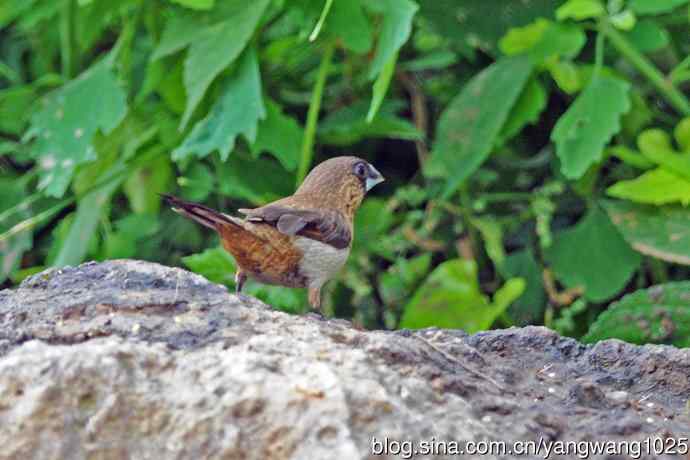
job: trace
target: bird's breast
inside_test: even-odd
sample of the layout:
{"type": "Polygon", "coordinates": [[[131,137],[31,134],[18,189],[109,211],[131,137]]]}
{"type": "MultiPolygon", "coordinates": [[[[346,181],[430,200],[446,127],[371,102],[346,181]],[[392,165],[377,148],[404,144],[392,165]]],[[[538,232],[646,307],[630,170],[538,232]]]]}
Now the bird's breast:
{"type": "Polygon", "coordinates": [[[326,282],[334,277],[344,265],[350,253],[350,247],[339,249],[327,244],[305,237],[297,237],[294,242],[295,246],[303,253],[302,259],[300,260],[299,267],[300,274],[308,280],[308,287],[319,288],[326,282]]]}

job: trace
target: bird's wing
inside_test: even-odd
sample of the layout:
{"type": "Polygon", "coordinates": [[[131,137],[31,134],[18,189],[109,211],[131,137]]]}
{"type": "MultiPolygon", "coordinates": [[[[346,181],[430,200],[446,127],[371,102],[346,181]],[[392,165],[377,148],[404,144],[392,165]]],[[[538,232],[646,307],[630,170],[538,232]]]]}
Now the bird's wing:
{"type": "Polygon", "coordinates": [[[239,211],[247,216],[247,220],[251,222],[263,222],[271,225],[278,229],[283,234],[292,236],[296,235],[302,236],[328,244],[339,250],[348,247],[352,239],[352,232],[350,223],[342,213],[333,209],[311,209],[291,206],[286,203],[277,202],[255,209],[240,209],[239,211]]]}

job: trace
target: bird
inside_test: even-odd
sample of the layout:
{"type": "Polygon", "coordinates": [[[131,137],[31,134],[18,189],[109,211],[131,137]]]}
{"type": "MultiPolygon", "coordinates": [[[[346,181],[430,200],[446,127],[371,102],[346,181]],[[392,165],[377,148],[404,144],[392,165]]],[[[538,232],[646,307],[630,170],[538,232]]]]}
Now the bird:
{"type": "Polygon", "coordinates": [[[162,198],[174,211],[218,232],[223,247],[234,257],[237,267],[235,274],[235,292],[239,297],[248,278],[261,283],[296,288],[307,288],[309,305],[319,313],[321,305],[321,289],[326,282],[334,278],[346,262],[351,250],[354,234],[354,217],[367,192],[384,180],[383,175],[370,163],[356,156],[339,156],[323,161],[311,170],[294,194],[257,208],[237,210],[244,218],[237,217],[167,194],[162,194],[162,198]]]}

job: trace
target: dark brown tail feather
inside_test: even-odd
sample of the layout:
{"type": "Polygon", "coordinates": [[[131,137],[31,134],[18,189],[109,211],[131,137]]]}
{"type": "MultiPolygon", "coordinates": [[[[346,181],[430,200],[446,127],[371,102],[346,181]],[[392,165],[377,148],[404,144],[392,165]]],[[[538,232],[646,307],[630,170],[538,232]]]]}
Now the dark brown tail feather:
{"type": "Polygon", "coordinates": [[[207,227],[218,230],[218,224],[229,224],[238,225],[227,216],[217,211],[197,203],[189,202],[168,194],[160,194],[165,203],[172,207],[173,210],[207,227]]]}

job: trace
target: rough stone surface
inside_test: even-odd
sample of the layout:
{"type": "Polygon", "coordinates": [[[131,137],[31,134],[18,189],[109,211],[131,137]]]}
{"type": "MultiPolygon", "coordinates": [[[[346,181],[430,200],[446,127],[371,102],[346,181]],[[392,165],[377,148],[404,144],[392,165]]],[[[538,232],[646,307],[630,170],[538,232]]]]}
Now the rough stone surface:
{"type": "MultiPolygon", "coordinates": [[[[603,441],[640,440],[655,436],[678,439],[689,435],[690,351],[661,346],[635,346],[612,340],[589,347],[540,327],[491,331],[470,336],[458,331],[435,330],[387,332],[367,332],[354,329],[348,322],[280,313],[255,300],[241,299],[196,275],[177,269],[137,261],[115,261],[44,272],[26,280],[17,290],[0,291],[0,459],[336,459],[403,458],[403,456],[372,456],[372,437],[400,440],[472,441],[487,440],[603,441]]],[[[660,454],[645,458],[678,458],[660,454]]],[[[513,457],[495,454],[485,458],[513,457]]]]}

